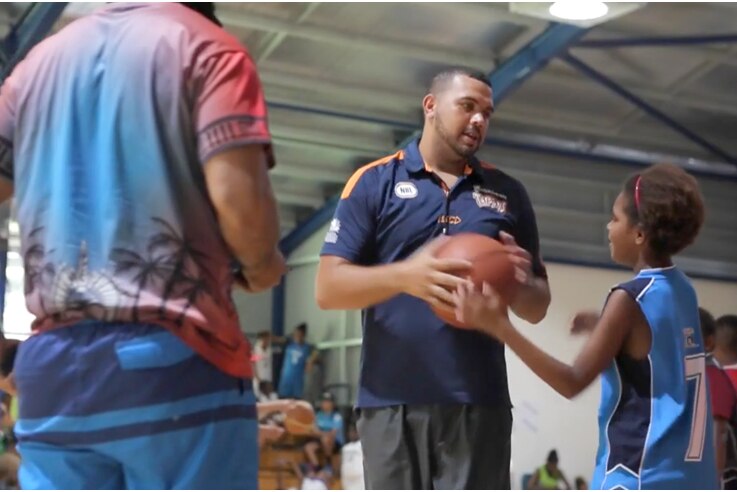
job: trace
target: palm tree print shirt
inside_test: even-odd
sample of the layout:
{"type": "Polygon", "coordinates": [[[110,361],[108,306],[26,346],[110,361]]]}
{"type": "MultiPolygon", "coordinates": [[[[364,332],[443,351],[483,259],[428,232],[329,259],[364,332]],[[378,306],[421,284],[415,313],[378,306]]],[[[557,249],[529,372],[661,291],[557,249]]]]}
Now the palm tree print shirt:
{"type": "Polygon", "coordinates": [[[223,240],[205,187],[202,165],[213,154],[237,145],[262,143],[271,151],[263,94],[253,61],[237,40],[199,14],[175,3],[163,4],[113,4],[77,20],[36,46],[6,81],[0,91],[0,176],[13,181],[25,269],[26,307],[35,315],[34,330],[41,331],[89,320],[159,324],[173,331],[198,353],[228,373],[241,377],[251,377],[250,348],[240,329],[231,294],[233,281],[230,268],[232,257],[223,240]]]}

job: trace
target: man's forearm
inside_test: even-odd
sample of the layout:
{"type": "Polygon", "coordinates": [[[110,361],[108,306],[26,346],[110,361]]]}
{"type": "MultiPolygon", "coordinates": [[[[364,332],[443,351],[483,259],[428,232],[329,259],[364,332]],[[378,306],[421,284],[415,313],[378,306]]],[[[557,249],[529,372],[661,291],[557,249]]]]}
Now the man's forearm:
{"type": "Polygon", "coordinates": [[[402,285],[402,266],[400,262],[392,264],[366,267],[349,264],[343,264],[323,269],[319,269],[316,281],[316,299],[320,309],[339,309],[343,310],[362,309],[385,301],[403,292],[402,285]]]}
{"type": "Polygon", "coordinates": [[[535,324],[541,321],[545,317],[551,298],[549,287],[547,280],[536,276],[530,284],[521,287],[511,307],[515,314],[521,318],[531,323],[535,324]]]}
{"type": "Polygon", "coordinates": [[[274,258],[279,238],[279,224],[276,201],[268,175],[268,166],[262,145],[248,145],[224,151],[210,158],[204,166],[207,190],[216,213],[222,234],[226,243],[245,270],[256,270],[269,265],[274,258]]]}
{"type": "Polygon", "coordinates": [[[279,224],[276,209],[276,205],[273,195],[266,194],[261,196],[243,200],[238,208],[229,213],[220,215],[221,229],[225,239],[245,271],[256,270],[268,264],[275,254],[279,236],[278,231],[279,224]],[[249,210],[253,212],[244,213],[238,213],[237,210],[249,210]]]}
{"type": "Polygon", "coordinates": [[[256,404],[257,412],[257,416],[259,420],[264,418],[269,415],[273,413],[279,412],[283,412],[289,407],[294,404],[294,400],[284,399],[275,400],[264,402],[260,402],[256,404]]]}

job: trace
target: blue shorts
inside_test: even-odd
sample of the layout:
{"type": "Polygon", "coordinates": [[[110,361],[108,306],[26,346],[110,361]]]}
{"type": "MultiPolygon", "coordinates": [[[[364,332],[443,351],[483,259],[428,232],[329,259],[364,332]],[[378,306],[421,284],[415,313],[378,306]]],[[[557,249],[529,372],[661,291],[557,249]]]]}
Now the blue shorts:
{"type": "Polygon", "coordinates": [[[277,391],[280,398],[287,398],[300,399],[303,397],[304,387],[304,377],[300,374],[291,374],[286,377],[282,374],[277,391]]]}
{"type": "Polygon", "coordinates": [[[15,428],[22,460],[19,477],[23,489],[257,489],[258,453],[255,401],[250,382],[225,374],[200,357],[165,329],[152,325],[87,322],[33,336],[20,345],[14,369],[19,398],[19,419],[15,428]]]}

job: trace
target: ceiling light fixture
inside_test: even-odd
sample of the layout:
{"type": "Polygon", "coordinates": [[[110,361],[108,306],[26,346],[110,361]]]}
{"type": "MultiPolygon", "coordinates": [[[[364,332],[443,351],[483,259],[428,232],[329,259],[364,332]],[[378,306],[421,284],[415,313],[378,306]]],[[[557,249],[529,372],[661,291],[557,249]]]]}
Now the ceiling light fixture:
{"type": "Polygon", "coordinates": [[[549,13],[554,16],[562,19],[580,21],[596,19],[603,17],[608,13],[609,9],[606,3],[597,1],[587,0],[562,0],[553,3],[549,8],[549,13]]]}

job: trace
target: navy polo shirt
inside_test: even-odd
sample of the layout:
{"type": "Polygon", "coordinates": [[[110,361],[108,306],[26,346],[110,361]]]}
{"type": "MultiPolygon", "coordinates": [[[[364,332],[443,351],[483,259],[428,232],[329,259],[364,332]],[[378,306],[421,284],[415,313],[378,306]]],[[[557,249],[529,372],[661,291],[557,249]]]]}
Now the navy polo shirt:
{"type": "MultiPolygon", "coordinates": [[[[490,165],[471,159],[465,173],[450,190],[426,167],[415,141],[402,151],[360,168],[347,182],[326,236],[321,255],[339,256],[357,265],[381,265],[403,260],[437,235],[473,232],[497,238],[502,230],[514,236],[519,245],[530,252],[534,258],[533,269],[536,275],[545,276],[545,270],[540,259],[538,233],[530,201],[523,184],[490,165]]],[[[363,339],[358,407],[378,407],[401,404],[429,404],[452,403],[492,405],[510,405],[503,345],[491,338],[477,332],[455,329],[436,317],[426,302],[403,293],[362,311],[363,339]]]]}

